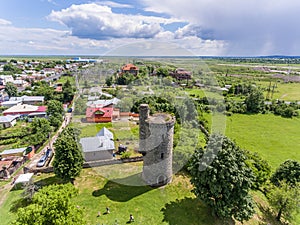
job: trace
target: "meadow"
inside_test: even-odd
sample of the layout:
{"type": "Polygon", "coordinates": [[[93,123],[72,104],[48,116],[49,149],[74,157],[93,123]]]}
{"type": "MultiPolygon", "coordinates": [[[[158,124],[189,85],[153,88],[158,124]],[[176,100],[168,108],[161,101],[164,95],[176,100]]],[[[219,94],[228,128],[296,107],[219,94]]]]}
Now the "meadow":
{"type": "Polygon", "coordinates": [[[232,116],[228,116],[226,122],[226,135],[236,142],[240,147],[254,152],[258,152],[264,159],[268,161],[274,171],[282,162],[288,159],[292,159],[300,161],[300,144],[299,140],[300,124],[300,118],[293,118],[291,119],[285,118],[271,114],[258,114],[254,115],[234,114],[232,116]]]}

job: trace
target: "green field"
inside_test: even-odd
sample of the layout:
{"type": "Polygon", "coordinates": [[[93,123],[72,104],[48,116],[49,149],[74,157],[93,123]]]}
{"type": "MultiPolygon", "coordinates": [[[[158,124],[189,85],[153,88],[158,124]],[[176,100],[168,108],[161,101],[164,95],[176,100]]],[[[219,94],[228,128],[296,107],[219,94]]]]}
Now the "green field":
{"type": "MultiPolygon", "coordinates": [[[[127,224],[129,219],[129,215],[133,214],[135,218],[134,224],[153,225],[168,225],[223,225],[225,221],[221,221],[212,216],[211,210],[198,200],[192,192],[192,186],[189,181],[189,177],[182,173],[173,176],[172,183],[166,186],[158,188],[152,188],[148,186],[140,186],[143,184],[140,177],[142,163],[131,163],[99,167],[92,169],[84,169],[79,177],[75,180],[75,185],[79,190],[79,195],[73,199],[74,203],[83,210],[87,224],[127,224]],[[107,206],[110,208],[110,214],[105,214],[107,206]],[[99,211],[101,212],[101,216],[97,217],[99,211]]],[[[1,225],[9,225],[16,217],[15,213],[21,205],[20,197],[21,191],[10,191],[6,201],[0,209],[1,225]]],[[[261,193],[254,192],[254,198],[259,203],[256,209],[257,215],[253,217],[250,221],[243,223],[249,225],[260,225],[270,223],[274,225],[282,225],[271,218],[268,212],[263,209],[267,207],[265,198],[261,193]]],[[[39,176],[34,176],[35,182],[44,185],[60,182],[51,174],[42,174],[39,176]]],[[[241,225],[237,222],[232,224],[241,225]]]]}
{"type": "Polygon", "coordinates": [[[299,139],[300,127],[300,119],[298,118],[289,119],[271,114],[264,115],[260,114],[256,115],[250,115],[234,114],[227,118],[226,127],[226,135],[237,142],[238,145],[243,148],[252,151],[257,152],[265,159],[269,162],[273,170],[275,169],[283,162],[287,159],[292,159],[300,161],[300,143],[299,139]]]}
{"type": "MultiPolygon", "coordinates": [[[[273,99],[278,99],[288,101],[300,101],[300,84],[298,83],[289,83],[277,82],[275,88],[274,87],[274,92],[272,98],[273,99]]],[[[266,89],[269,87],[269,82],[258,82],[258,85],[266,89]]],[[[273,81],[271,84],[271,90],[272,90],[274,83],[273,81]]],[[[266,97],[267,95],[267,91],[265,91],[264,93],[266,97]]],[[[271,93],[270,96],[268,97],[271,97],[271,93]]]]}

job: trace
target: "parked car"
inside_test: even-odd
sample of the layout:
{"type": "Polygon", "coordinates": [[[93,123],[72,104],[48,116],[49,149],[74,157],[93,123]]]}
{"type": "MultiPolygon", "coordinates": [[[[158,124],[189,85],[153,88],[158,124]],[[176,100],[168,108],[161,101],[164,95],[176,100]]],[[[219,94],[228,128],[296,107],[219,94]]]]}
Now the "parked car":
{"type": "Polygon", "coordinates": [[[45,153],[40,159],[37,164],[37,167],[43,167],[44,166],[46,162],[48,157],[47,156],[45,153]]]}
{"type": "Polygon", "coordinates": [[[46,152],[45,152],[38,162],[37,165],[37,167],[43,167],[48,159],[52,159],[51,158],[53,154],[53,153],[52,149],[48,148],[47,148],[46,152]]]}

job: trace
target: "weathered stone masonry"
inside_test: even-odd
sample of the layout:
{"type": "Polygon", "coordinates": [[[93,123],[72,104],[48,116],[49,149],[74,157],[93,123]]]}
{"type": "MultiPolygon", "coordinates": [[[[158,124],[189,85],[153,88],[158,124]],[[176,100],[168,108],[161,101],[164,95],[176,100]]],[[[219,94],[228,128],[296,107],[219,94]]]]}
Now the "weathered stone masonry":
{"type": "Polygon", "coordinates": [[[163,113],[155,114],[152,116],[149,115],[149,106],[146,104],[142,104],[140,107],[140,112],[139,117],[140,123],[140,133],[139,152],[143,154],[143,162],[144,160],[142,177],[144,181],[148,184],[152,186],[159,186],[164,185],[170,182],[172,178],[172,161],[173,139],[174,128],[175,118],[168,114],[163,113]]]}

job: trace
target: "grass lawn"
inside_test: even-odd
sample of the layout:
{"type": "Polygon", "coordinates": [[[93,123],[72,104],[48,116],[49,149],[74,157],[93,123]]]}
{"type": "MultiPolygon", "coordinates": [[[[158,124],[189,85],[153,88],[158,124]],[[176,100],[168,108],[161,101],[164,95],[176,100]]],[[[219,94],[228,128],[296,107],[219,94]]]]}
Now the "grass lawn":
{"type": "Polygon", "coordinates": [[[258,152],[263,158],[267,160],[274,170],[283,162],[288,159],[292,159],[300,161],[300,144],[299,140],[300,124],[300,118],[295,118],[291,119],[285,118],[271,114],[263,115],[262,114],[252,115],[234,114],[226,119],[226,135],[237,142],[238,145],[243,148],[254,152],[258,152]]]}
{"type": "Polygon", "coordinates": [[[19,202],[18,200],[20,199],[20,195],[22,192],[22,190],[12,190],[14,191],[10,191],[7,195],[8,195],[5,201],[1,207],[0,208],[0,220],[1,225],[3,225],[10,224],[10,223],[12,220],[12,218],[15,218],[16,209],[15,205],[19,202]]]}
{"type": "MultiPolygon", "coordinates": [[[[76,205],[83,209],[85,218],[88,224],[127,224],[129,219],[129,215],[133,214],[135,220],[134,224],[153,225],[153,224],[186,225],[224,225],[223,221],[218,220],[212,216],[211,210],[198,200],[192,192],[192,186],[189,181],[189,177],[182,173],[174,175],[171,183],[163,187],[157,188],[152,188],[148,186],[144,186],[141,180],[140,175],[142,165],[141,161],[136,163],[120,164],[100,167],[96,168],[84,169],[79,177],[75,180],[75,185],[79,190],[79,195],[73,199],[76,205]],[[110,208],[110,214],[105,214],[107,206],[110,208]],[[97,217],[99,211],[101,212],[101,216],[97,217]]],[[[7,199],[0,208],[1,225],[9,225],[16,217],[15,213],[22,203],[20,197],[21,191],[10,191],[7,199]]],[[[260,225],[270,223],[274,225],[283,225],[276,222],[268,209],[265,197],[261,193],[253,192],[255,201],[259,203],[256,208],[257,214],[249,221],[243,223],[247,225],[260,225]]],[[[36,183],[40,185],[47,185],[62,182],[52,174],[43,174],[34,177],[36,183]]],[[[241,225],[241,223],[236,222],[231,224],[241,225]]]]}
{"type": "MultiPolygon", "coordinates": [[[[174,176],[172,183],[166,186],[158,188],[152,188],[148,186],[133,186],[143,184],[140,178],[140,172],[142,163],[135,163],[133,164],[125,164],[109,166],[105,166],[93,169],[84,169],[80,177],[76,179],[75,184],[79,189],[79,195],[74,198],[75,204],[82,208],[88,224],[126,224],[129,219],[129,215],[133,214],[135,220],[134,224],[152,225],[155,224],[173,224],[210,225],[223,224],[211,216],[211,212],[204,204],[197,200],[191,191],[192,187],[187,176],[182,174],[174,176]],[[110,208],[110,214],[105,214],[107,206],[110,208]],[[99,211],[101,212],[101,216],[97,217],[99,211]],[[108,174],[110,179],[105,178],[108,174]]],[[[0,210],[1,221],[1,225],[9,224],[16,216],[9,212],[17,209],[14,204],[19,197],[20,191],[15,191],[10,193],[5,203],[0,210]]],[[[44,174],[35,178],[38,183],[50,184],[57,181],[52,174],[44,174]]]]}

